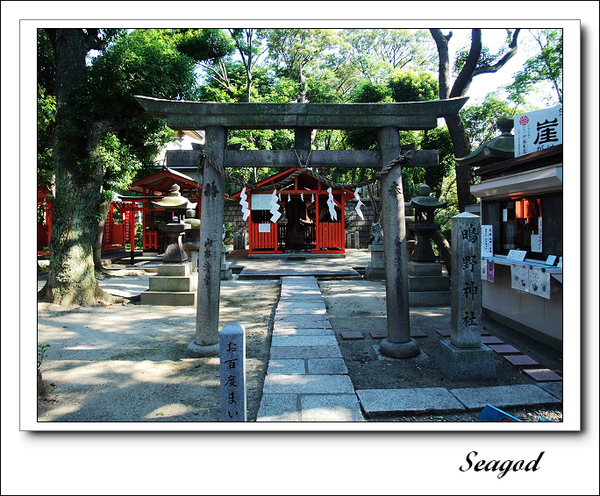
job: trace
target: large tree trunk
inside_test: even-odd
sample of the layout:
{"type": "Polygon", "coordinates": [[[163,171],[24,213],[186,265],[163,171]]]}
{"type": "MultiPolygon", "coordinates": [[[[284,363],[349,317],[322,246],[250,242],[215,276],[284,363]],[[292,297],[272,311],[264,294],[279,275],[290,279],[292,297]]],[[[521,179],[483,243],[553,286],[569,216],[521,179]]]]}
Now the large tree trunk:
{"type": "MultiPolygon", "coordinates": [[[[482,47],[481,34],[481,29],[472,29],[471,44],[467,59],[451,88],[450,81],[450,65],[448,43],[452,36],[451,32],[445,36],[440,29],[429,29],[437,47],[439,59],[439,99],[445,99],[465,96],[474,76],[486,73],[494,73],[503,67],[517,52],[517,41],[520,29],[515,30],[506,52],[497,63],[493,64],[478,65],[482,47]]],[[[462,158],[470,153],[470,143],[460,115],[456,114],[451,116],[445,116],[446,123],[453,142],[455,158],[462,158]]],[[[460,213],[464,211],[466,206],[477,201],[470,191],[472,182],[472,168],[455,166],[457,193],[460,213]]]]}
{"type": "Polygon", "coordinates": [[[56,123],[53,153],[55,164],[56,186],[52,235],[50,246],[50,261],[47,283],[38,295],[40,299],[61,305],[92,305],[102,301],[115,301],[114,297],[105,293],[99,286],[95,276],[93,250],[103,174],[101,165],[90,156],[90,140],[97,140],[97,135],[78,113],[74,99],[77,85],[84,78],[86,70],[85,61],[88,50],[84,33],[78,29],[56,29],[56,66],[57,106],[56,123]]]}

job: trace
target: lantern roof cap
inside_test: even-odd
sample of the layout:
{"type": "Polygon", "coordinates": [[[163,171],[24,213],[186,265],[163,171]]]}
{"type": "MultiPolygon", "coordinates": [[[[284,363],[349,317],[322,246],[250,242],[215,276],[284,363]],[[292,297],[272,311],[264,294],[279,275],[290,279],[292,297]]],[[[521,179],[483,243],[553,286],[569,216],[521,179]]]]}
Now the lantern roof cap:
{"type": "Polygon", "coordinates": [[[430,195],[431,188],[425,183],[423,183],[419,188],[419,195],[411,199],[412,200],[405,205],[409,207],[426,208],[442,208],[446,206],[448,202],[441,202],[436,198],[430,195]]]}

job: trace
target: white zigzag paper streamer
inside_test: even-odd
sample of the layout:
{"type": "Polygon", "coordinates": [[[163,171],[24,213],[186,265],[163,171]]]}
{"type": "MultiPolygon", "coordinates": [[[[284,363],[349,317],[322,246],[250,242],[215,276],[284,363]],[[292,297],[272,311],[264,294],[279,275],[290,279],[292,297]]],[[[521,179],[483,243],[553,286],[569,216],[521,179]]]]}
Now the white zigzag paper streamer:
{"type": "Polygon", "coordinates": [[[330,186],[327,190],[327,191],[329,195],[327,202],[327,206],[328,205],[331,218],[335,221],[337,220],[337,214],[335,210],[335,204],[332,193],[332,189],[330,186]]]}
{"type": "Polygon", "coordinates": [[[359,192],[360,188],[356,188],[354,194],[355,199],[357,200],[357,204],[355,208],[355,210],[361,219],[364,220],[364,217],[360,207],[364,205],[360,198],[359,192]]]}
{"type": "Polygon", "coordinates": [[[239,202],[241,206],[243,215],[243,221],[245,221],[248,219],[250,212],[249,207],[248,209],[249,204],[247,200],[246,187],[244,187],[241,192],[240,197],[240,202],[239,202]]]}
{"type": "Polygon", "coordinates": [[[276,223],[282,215],[279,211],[278,198],[277,192],[278,191],[274,190],[271,196],[270,204],[271,208],[270,209],[270,213],[272,214],[271,221],[272,223],[276,223]]]}

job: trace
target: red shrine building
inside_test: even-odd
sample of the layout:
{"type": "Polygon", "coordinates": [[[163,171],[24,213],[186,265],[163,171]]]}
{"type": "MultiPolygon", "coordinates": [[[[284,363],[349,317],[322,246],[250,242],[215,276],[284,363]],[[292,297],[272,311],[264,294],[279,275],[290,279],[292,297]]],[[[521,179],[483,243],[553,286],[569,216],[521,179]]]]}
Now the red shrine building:
{"type": "MultiPolygon", "coordinates": [[[[173,169],[163,167],[160,171],[132,183],[129,189],[132,195],[121,195],[112,202],[106,220],[104,228],[102,251],[123,250],[126,243],[131,244],[131,251],[135,250],[136,216],[141,217],[142,246],[137,246],[145,251],[159,250],[165,241],[161,239],[161,233],[159,229],[160,224],[171,222],[170,213],[163,209],[154,208],[151,201],[160,199],[168,194],[173,184],[179,184],[181,195],[198,204],[196,212],[200,217],[201,195],[202,187],[193,179],[173,169]]],[[[38,188],[38,254],[47,254],[49,249],[52,226],[52,202],[49,196],[49,191],[43,188],[38,188]]]]}
{"type": "MultiPolygon", "coordinates": [[[[307,173],[302,173],[293,179],[291,183],[281,189],[253,190],[246,190],[249,213],[248,219],[248,232],[249,254],[281,254],[287,252],[306,252],[316,254],[345,253],[345,230],[344,207],[345,202],[355,197],[351,190],[331,188],[333,204],[328,204],[329,197],[328,186],[307,173]],[[272,223],[273,191],[276,192],[277,211],[282,215],[272,223]]],[[[291,168],[262,181],[256,186],[266,186],[282,182],[300,168],[291,168]]],[[[241,192],[232,195],[232,199],[240,199],[241,192]]]]}

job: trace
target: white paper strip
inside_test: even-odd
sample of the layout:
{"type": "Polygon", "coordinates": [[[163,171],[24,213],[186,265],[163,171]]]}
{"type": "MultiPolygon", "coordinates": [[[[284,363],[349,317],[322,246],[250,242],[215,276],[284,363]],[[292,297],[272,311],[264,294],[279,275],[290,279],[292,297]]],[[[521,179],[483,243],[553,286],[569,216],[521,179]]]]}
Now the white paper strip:
{"type": "Polygon", "coordinates": [[[271,205],[270,211],[272,215],[271,220],[272,223],[276,223],[282,215],[279,211],[278,198],[277,192],[278,191],[274,190],[271,196],[270,206],[271,205]]]}
{"type": "Polygon", "coordinates": [[[245,221],[249,218],[250,211],[248,207],[249,205],[247,200],[246,187],[244,187],[241,192],[240,197],[240,203],[242,211],[243,216],[242,217],[243,221],[245,221]]]}
{"type": "Polygon", "coordinates": [[[332,189],[330,186],[327,190],[329,196],[327,201],[327,205],[328,205],[331,218],[335,221],[337,220],[337,213],[335,209],[335,204],[332,193],[332,189]]]}
{"type": "Polygon", "coordinates": [[[359,192],[360,188],[356,188],[354,194],[355,199],[357,200],[357,204],[355,208],[355,210],[361,219],[364,220],[364,217],[360,207],[364,205],[361,200],[360,197],[359,192]]]}

